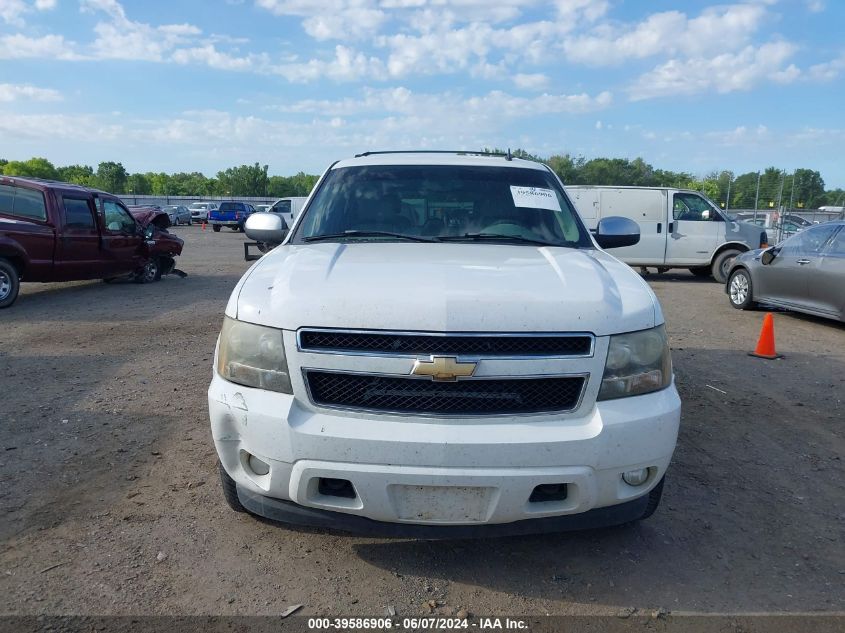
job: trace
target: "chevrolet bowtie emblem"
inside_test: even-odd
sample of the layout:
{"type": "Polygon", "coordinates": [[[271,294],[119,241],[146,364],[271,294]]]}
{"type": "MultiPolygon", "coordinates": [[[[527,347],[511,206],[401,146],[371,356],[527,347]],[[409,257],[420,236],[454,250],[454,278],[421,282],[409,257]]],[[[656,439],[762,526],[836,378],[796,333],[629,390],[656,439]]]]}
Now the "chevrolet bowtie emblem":
{"type": "Polygon", "coordinates": [[[472,376],[478,363],[472,362],[458,362],[455,357],[437,356],[431,356],[429,360],[416,360],[411,373],[418,376],[430,376],[433,380],[440,381],[456,381],[458,377],[465,377],[472,376]]]}

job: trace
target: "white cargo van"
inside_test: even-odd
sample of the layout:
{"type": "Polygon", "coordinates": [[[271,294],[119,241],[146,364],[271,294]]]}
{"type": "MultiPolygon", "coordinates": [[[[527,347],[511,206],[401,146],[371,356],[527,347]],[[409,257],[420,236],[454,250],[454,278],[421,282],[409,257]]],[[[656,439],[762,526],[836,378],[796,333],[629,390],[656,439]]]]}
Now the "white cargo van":
{"type": "Polygon", "coordinates": [[[284,218],[285,222],[288,227],[292,226],[295,219],[301,210],[308,197],[286,197],[277,200],[267,211],[278,214],[284,218]]]}
{"type": "Polygon", "coordinates": [[[657,507],[677,437],[681,404],[674,384],[668,340],[658,299],[640,276],[603,249],[635,244],[639,231],[632,219],[603,217],[592,237],[583,225],[556,175],[542,163],[493,155],[388,152],[364,154],[335,163],[325,172],[293,227],[287,232],[278,215],[260,212],[249,217],[245,232],[253,239],[276,247],[258,260],[235,287],[225,311],[207,400],[225,498],[233,509],[292,523],[375,534],[458,537],[552,531],[624,523],[648,517],[657,507]]]}
{"type": "Polygon", "coordinates": [[[632,219],[640,225],[640,240],[636,245],[614,250],[614,256],[633,266],[656,267],[661,271],[673,268],[687,268],[694,274],[703,276],[712,275],[719,283],[724,283],[734,258],[740,253],[768,246],[766,232],[759,227],[748,223],[732,221],[711,201],[699,192],[665,187],[576,186],[567,186],[566,190],[588,228],[592,230],[603,217],[620,216],[632,219]]]}

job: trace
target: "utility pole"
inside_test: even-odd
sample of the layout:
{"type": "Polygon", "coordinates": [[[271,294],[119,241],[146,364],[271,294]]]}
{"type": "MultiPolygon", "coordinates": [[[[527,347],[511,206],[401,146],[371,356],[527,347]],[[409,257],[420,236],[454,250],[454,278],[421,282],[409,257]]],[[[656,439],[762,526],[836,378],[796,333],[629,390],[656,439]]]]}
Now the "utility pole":
{"type": "Polygon", "coordinates": [[[759,197],[761,177],[761,172],[758,171],[758,176],[756,193],[755,198],[755,204],[753,217],[756,222],[757,217],[757,213],[759,197]]]}
{"type": "Polygon", "coordinates": [[[795,176],[796,172],[794,169],[793,173],[791,190],[790,194],[790,198],[789,209],[791,210],[793,207],[794,196],[795,182],[795,176]]]}
{"type": "Polygon", "coordinates": [[[785,175],[786,173],[784,169],[781,173],[781,184],[779,193],[777,205],[779,216],[778,220],[779,224],[778,239],[778,244],[783,238],[783,231],[784,227],[782,202],[784,183],[785,185],[785,175]]]}
{"type": "Polygon", "coordinates": [[[726,201],[725,209],[726,213],[729,210],[730,206],[729,207],[730,199],[730,194],[732,179],[732,172],[728,172],[728,185],[726,201]]]}

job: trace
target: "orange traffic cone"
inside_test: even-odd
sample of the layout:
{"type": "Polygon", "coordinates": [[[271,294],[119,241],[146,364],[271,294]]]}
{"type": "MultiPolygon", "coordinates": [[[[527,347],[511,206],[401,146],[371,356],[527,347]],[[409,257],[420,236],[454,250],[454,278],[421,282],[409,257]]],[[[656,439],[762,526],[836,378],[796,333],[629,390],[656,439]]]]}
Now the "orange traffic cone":
{"type": "Polygon", "coordinates": [[[749,355],[766,359],[774,359],[783,357],[776,353],[773,316],[771,313],[767,313],[764,318],[763,324],[756,348],[753,352],[749,352],[749,355]]]}

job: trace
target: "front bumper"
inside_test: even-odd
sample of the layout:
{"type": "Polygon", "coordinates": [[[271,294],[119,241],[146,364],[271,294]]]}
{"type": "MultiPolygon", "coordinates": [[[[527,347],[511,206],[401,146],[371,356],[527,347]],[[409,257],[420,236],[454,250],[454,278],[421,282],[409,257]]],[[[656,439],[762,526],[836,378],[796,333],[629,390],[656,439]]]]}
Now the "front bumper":
{"type": "Polygon", "coordinates": [[[267,497],[238,487],[238,496],[241,503],[249,512],[268,519],[299,526],[348,532],[373,537],[385,537],[439,539],[487,538],[592,529],[624,524],[639,519],[645,511],[649,501],[648,494],[617,505],[589,510],[582,513],[521,520],[509,523],[491,523],[472,525],[433,525],[377,521],[361,516],[301,506],[293,502],[267,497]]]}
{"type": "Polygon", "coordinates": [[[253,513],[279,520],[356,531],[380,523],[395,524],[386,531],[407,535],[415,532],[414,526],[475,528],[510,525],[517,532],[568,529],[562,525],[569,522],[576,528],[625,522],[641,515],[649,492],[661,480],[669,464],[676,443],[681,405],[674,385],[657,393],[593,404],[578,415],[459,420],[358,414],[321,410],[288,395],[247,388],[227,382],[215,374],[208,392],[213,440],[222,465],[236,483],[242,503],[253,513]],[[536,486],[562,483],[567,485],[566,499],[530,503],[529,497],[536,486]],[[319,479],[347,479],[355,489],[355,499],[321,494],[319,479]],[[649,467],[647,483],[633,488],[621,480],[622,472],[649,467]],[[269,466],[269,473],[259,476],[248,466],[251,454],[269,466]],[[551,517],[561,521],[538,521],[551,517]]]}

